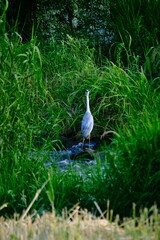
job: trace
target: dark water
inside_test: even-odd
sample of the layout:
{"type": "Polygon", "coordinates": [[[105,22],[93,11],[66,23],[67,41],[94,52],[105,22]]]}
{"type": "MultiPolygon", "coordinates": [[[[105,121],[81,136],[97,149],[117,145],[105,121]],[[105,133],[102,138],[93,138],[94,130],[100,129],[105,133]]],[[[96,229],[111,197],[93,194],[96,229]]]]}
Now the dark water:
{"type": "Polygon", "coordinates": [[[81,169],[86,169],[91,166],[95,165],[97,161],[96,159],[102,159],[106,158],[104,152],[97,152],[96,148],[98,143],[94,142],[90,142],[90,146],[87,142],[84,145],[82,150],[82,143],[80,142],[74,145],[65,150],[53,151],[30,152],[30,158],[34,159],[35,160],[39,158],[41,158],[45,159],[45,163],[44,164],[45,167],[50,167],[54,165],[63,171],[70,169],[80,170],[81,169]]]}

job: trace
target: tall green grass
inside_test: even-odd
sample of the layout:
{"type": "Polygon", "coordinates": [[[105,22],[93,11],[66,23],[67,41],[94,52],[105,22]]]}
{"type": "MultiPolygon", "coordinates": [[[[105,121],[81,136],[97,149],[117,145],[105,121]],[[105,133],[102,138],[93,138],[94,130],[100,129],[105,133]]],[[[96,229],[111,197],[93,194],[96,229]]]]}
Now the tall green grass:
{"type": "Polygon", "coordinates": [[[160,174],[158,166],[160,161],[159,152],[159,139],[160,135],[159,120],[156,113],[150,120],[147,116],[142,116],[138,119],[134,120],[134,124],[126,126],[120,129],[120,127],[118,132],[120,136],[113,141],[108,148],[101,148],[106,151],[106,156],[107,162],[105,176],[101,177],[97,176],[92,186],[91,183],[93,179],[91,176],[90,188],[92,189],[91,193],[93,199],[98,202],[103,210],[105,210],[107,198],[110,200],[111,206],[115,213],[118,213],[122,216],[129,214],[131,214],[131,207],[133,202],[137,204],[137,208],[149,207],[156,202],[159,206],[160,195],[159,194],[160,174]]]}
{"type": "Polygon", "coordinates": [[[70,208],[79,201],[82,207],[92,210],[95,206],[93,201],[97,202],[104,211],[108,198],[115,212],[124,215],[130,214],[132,202],[136,202],[139,207],[145,205],[150,206],[154,201],[158,202],[159,198],[158,190],[159,180],[159,172],[158,168],[159,160],[159,94],[157,89],[153,89],[146,77],[142,68],[134,63],[132,68],[124,69],[120,63],[114,64],[107,60],[100,68],[96,65],[94,57],[94,49],[89,49],[87,41],[74,39],[69,36],[67,42],[58,43],[54,42],[47,46],[40,46],[36,38],[24,44],[18,33],[14,32],[10,37],[5,33],[0,39],[1,102],[1,155],[0,168],[1,172],[0,179],[0,205],[8,202],[8,207],[2,210],[1,214],[12,214],[16,212],[21,213],[29,205],[38,189],[48,180],[47,184],[32,207],[31,211],[35,209],[40,213],[53,207],[59,212],[65,207],[70,208]],[[95,121],[95,125],[92,136],[97,138],[107,130],[115,130],[119,135],[108,148],[105,143],[101,150],[106,153],[103,162],[96,155],[97,164],[86,171],[84,177],[73,170],[66,172],[61,172],[54,166],[48,169],[44,167],[44,163],[49,157],[43,153],[62,148],[61,136],[76,137],[76,140],[81,140],[80,126],[82,117],[85,111],[85,89],[91,90],[90,99],[91,108],[95,121]],[[30,151],[40,151],[39,157],[35,159],[29,155],[30,151]]]}
{"type": "Polygon", "coordinates": [[[135,0],[136,1],[126,0],[122,1],[118,0],[116,3],[112,1],[110,2],[111,20],[115,35],[115,40],[124,44],[125,47],[137,56],[138,54],[141,58],[141,60],[144,58],[145,54],[151,47],[158,46],[159,42],[159,25],[160,21],[158,9],[159,9],[160,5],[159,1],[155,1],[153,2],[146,0],[139,1],[135,0]]]}
{"type": "MultiPolygon", "coordinates": [[[[142,69],[137,68],[124,70],[121,65],[118,66],[108,61],[100,68],[97,67],[94,60],[94,49],[88,49],[86,41],[78,41],[70,38],[67,43],[62,44],[52,43],[49,49],[46,50],[44,64],[44,70],[46,64],[47,70],[45,74],[46,79],[51,79],[50,91],[52,92],[52,96],[58,97],[58,100],[63,109],[65,109],[68,113],[68,123],[72,126],[70,119],[73,115],[75,125],[78,129],[80,123],[81,117],[84,112],[85,103],[84,94],[85,89],[90,89],[91,93],[91,97],[90,101],[93,114],[97,120],[98,130],[100,133],[107,127],[111,129],[116,121],[127,117],[128,116],[137,115],[137,112],[143,112],[144,106],[148,112],[152,111],[153,108],[156,97],[156,92],[152,91],[147,79],[142,69]],[[79,104],[79,99],[83,100],[79,104]],[[61,98],[63,92],[63,101],[61,98]]],[[[69,129],[70,125],[66,128],[69,129]]]]}

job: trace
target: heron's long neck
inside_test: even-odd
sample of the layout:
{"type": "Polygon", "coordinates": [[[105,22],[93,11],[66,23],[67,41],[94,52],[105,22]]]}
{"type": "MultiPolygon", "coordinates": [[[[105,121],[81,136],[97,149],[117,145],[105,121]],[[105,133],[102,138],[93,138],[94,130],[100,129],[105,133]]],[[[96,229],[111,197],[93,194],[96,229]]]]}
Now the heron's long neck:
{"type": "Polygon", "coordinates": [[[90,112],[89,99],[89,95],[87,93],[86,98],[86,111],[89,112],[90,112]]]}

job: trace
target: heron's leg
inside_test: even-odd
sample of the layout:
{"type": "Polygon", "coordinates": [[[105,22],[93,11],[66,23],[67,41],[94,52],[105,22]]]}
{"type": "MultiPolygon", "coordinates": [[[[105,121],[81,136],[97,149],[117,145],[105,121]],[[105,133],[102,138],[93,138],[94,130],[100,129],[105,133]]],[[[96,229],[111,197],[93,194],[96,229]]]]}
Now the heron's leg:
{"type": "Polygon", "coordinates": [[[88,138],[89,138],[89,150],[90,148],[90,134],[88,138]]]}
{"type": "Polygon", "coordinates": [[[83,138],[82,141],[82,150],[83,150],[85,138],[83,138]]]}

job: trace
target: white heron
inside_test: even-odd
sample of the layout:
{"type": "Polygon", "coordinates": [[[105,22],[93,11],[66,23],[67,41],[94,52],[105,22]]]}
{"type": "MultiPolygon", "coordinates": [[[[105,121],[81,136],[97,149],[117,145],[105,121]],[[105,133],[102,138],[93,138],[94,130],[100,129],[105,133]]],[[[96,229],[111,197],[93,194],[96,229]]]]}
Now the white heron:
{"type": "Polygon", "coordinates": [[[84,116],[83,116],[81,128],[83,138],[82,147],[83,148],[84,143],[85,139],[89,139],[89,149],[90,147],[90,134],[93,128],[94,124],[93,116],[92,115],[90,110],[89,99],[89,92],[90,91],[86,90],[86,112],[84,116]]]}

